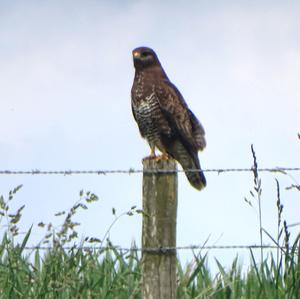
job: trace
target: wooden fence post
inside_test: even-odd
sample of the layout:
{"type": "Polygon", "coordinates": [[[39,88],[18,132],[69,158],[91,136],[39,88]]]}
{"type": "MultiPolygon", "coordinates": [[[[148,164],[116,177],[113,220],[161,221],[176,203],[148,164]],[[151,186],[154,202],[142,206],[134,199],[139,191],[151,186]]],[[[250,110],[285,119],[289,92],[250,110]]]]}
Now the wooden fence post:
{"type": "MultiPolygon", "coordinates": [[[[171,172],[177,169],[176,163],[173,159],[156,161],[152,159],[147,159],[143,161],[143,168],[144,172],[143,179],[143,209],[144,213],[143,217],[142,234],[142,248],[176,247],[176,228],[177,206],[177,172],[171,172]],[[168,173],[147,173],[153,170],[156,171],[172,171],[168,173]]],[[[176,266],[177,262],[175,249],[171,250],[162,250],[155,251],[142,251],[142,299],[176,299],[176,266]]]]}

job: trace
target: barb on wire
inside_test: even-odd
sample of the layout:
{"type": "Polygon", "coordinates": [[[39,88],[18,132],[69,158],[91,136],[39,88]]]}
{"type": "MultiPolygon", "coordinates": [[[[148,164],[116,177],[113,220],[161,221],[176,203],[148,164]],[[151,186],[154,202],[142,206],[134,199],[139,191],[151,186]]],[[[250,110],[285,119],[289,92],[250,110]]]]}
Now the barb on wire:
{"type": "MultiPolygon", "coordinates": [[[[112,170],[40,170],[36,169],[32,170],[0,170],[0,175],[65,175],[63,176],[72,175],[93,175],[122,174],[138,174],[142,173],[146,174],[161,173],[180,173],[185,171],[180,169],[174,171],[166,170],[150,170],[144,171],[140,169],[134,170],[136,169],[131,168],[127,170],[122,169],[112,170]]],[[[249,172],[253,171],[253,168],[213,168],[209,169],[204,169],[200,171],[207,172],[225,173],[232,172],[249,172]]],[[[276,172],[285,173],[288,171],[300,171],[300,167],[275,167],[273,168],[258,168],[257,171],[264,172],[276,172]]],[[[189,169],[188,172],[199,172],[199,169],[189,169]]]]}

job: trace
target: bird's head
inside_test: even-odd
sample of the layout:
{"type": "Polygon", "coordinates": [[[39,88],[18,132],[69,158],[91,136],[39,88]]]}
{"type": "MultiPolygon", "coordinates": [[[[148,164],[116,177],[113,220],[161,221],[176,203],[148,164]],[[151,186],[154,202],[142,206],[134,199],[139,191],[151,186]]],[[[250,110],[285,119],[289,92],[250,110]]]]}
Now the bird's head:
{"type": "Polygon", "coordinates": [[[153,66],[160,65],[158,58],[156,54],[151,48],[145,47],[137,47],[139,48],[135,48],[132,52],[133,56],[134,65],[136,69],[142,69],[153,66]]]}

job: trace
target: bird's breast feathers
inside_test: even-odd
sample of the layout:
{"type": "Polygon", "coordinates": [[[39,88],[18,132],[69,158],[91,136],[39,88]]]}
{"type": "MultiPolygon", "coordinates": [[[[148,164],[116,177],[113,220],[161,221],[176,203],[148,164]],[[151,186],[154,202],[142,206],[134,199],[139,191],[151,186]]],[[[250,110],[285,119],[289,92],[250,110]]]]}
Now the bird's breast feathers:
{"type": "Polygon", "coordinates": [[[155,93],[151,93],[150,95],[143,98],[140,98],[135,101],[134,106],[136,114],[140,115],[141,117],[144,116],[149,117],[151,113],[158,108],[158,102],[157,102],[155,93]]]}

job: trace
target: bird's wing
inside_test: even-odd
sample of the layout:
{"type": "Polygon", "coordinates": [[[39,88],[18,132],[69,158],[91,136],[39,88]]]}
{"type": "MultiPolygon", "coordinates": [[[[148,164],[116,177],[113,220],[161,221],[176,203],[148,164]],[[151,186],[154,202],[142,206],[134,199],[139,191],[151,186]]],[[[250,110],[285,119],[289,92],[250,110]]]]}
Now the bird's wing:
{"type": "Polygon", "coordinates": [[[196,117],[193,112],[189,109],[188,110],[192,127],[193,134],[198,150],[202,150],[206,147],[205,132],[205,131],[202,125],[198,119],[196,117]]]}
{"type": "MultiPolygon", "coordinates": [[[[184,144],[194,152],[203,147],[199,144],[200,139],[198,135],[201,135],[204,139],[204,130],[195,116],[188,108],[182,96],[178,90],[169,80],[165,80],[163,84],[159,84],[155,91],[158,99],[161,110],[170,124],[182,140],[184,144]]],[[[201,145],[204,143],[202,141],[201,145]]]]}

